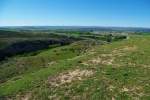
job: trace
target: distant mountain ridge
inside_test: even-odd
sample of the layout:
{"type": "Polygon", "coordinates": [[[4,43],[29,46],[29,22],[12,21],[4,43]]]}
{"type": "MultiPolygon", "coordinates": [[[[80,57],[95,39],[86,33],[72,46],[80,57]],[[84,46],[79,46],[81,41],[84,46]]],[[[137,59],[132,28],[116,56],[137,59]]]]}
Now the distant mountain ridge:
{"type": "Polygon", "coordinates": [[[134,32],[150,32],[150,28],[134,27],[107,27],[91,26],[5,26],[7,27],[3,26],[5,27],[0,27],[0,30],[5,30],[5,29],[9,30],[7,29],[12,30],[29,30],[36,31],[51,30],[59,30],[74,31],[119,31],[134,32]]]}

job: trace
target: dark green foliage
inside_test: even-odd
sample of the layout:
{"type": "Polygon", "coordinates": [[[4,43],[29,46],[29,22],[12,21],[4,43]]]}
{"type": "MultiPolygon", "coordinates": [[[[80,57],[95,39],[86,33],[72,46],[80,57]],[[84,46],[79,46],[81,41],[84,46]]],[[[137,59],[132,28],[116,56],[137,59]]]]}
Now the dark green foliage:
{"type": "Polygon", "coordinates": [[[108,34],[110,35],[107,35],[107,42],[112,42],[112,34],[108,34]]]}
{"type": "Polygon", "coordinates": [[[128,36],[122,35],[118,36],[120,35],[116,36],[115,36],[113,40],[116,41],[120,40],[127,39],[128,36]]]}

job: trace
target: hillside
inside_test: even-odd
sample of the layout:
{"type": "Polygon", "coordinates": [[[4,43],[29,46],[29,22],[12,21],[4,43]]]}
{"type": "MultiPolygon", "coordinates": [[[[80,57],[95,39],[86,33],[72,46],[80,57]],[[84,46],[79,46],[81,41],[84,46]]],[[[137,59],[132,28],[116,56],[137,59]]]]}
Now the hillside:
{"type": "Polygon", "coordinates": [[[44,50],[33,56],[32,55],[18,56],[11,58],[7,61],[4,61],[1,65],[0,76],[2,80],[0,87],[0,96],[2,100],[8,99],[29,100],[77,100],[139,100],[150,100],[150,75],[149,77],[150,70],[150,36],[134,36],[130,36],[130,38],[125,40],[115,42],[103,45],[99,44],[94,41],[79,41],[66,46],[49,49],[44,50]]]}

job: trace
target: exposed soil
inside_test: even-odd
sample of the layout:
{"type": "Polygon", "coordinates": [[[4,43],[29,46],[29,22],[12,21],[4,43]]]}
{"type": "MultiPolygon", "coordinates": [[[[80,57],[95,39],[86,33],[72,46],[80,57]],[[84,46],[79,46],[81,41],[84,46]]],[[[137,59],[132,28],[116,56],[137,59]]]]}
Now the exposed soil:
{"type": "Polygon", "coordinates": [[[93,75],[93,71],[91,70],[83,70],[77,69],[73,71],[67,71],[69,72],[62,73],[57,76],[50,76],[48,79],[48,83],[52,86],[59,86],[63,84],[70,83],[73,81],[77,80],[81,80],[85,77],[89,77],[89,76],[93,75]]]}

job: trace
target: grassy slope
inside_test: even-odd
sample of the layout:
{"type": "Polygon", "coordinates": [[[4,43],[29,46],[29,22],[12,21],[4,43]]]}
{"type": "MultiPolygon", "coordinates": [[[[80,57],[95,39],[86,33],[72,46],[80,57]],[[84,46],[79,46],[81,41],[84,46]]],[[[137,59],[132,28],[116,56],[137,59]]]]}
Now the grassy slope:
{"type": "MultiPolygon", "coordinates": [[[[66,59],[62,59],[58,55],[58,60],[55,64],[49,65],[49,67],[38,70],[31,73],[26,73],[19,76],[19,78],[14,77],[8,81],[0,85],[0,96],[6,96],[14,94],[25,95],[29,93],[32,95],[31,99],[45,100],[50,98],[55,99],[73,99],[98,100],[100,99],[105,100],[111,100],[113,99],[122,100],[141,99],[150,100],[150,79],[149,75],[150,71],[150,43],[150,36],[134,36],[130,38],[130,39],[109,44],[106,45],[93,47],[92,49],[85,54],[78,56],[72,56],[66,59]],[[75,69],[82,69],[93,70],[94,74],[93,76],[85,78],[81,81],[78,80],[74,82],[56,87],[51,86],[47,85],[47,80],[49,76],[56,76],[60,73],[65,72],[68,70],[72,70],[75,69]]],[[[45,55],[52,54],[48,51],[46,53],[42,53],[39,55],[45,55]]],[[[67,53],[70,54],[70,52],[67,53]]]]}
{"type": "Polygon", "coordinates": [[[81,41],[83,42],[77,42],[67,46],[57,47],[53,49],[49,49],[41,51],[40,53],[34,56],[26,55],[22,57],[17,57],[11,58],[7,61],[3,62],[0,66],[1,70],[0,71],[0,78],[1,82],[7,81],[9,79],[15,76],[27,73],[33,72],[39,70],[43,68],[47,68],[50,65],[57,62],[59,60],[63,60],[75,57],[79,55],[84,53],[89,48],[88,45],[93,43],[86,43],[86,41],[81,41]]]}

